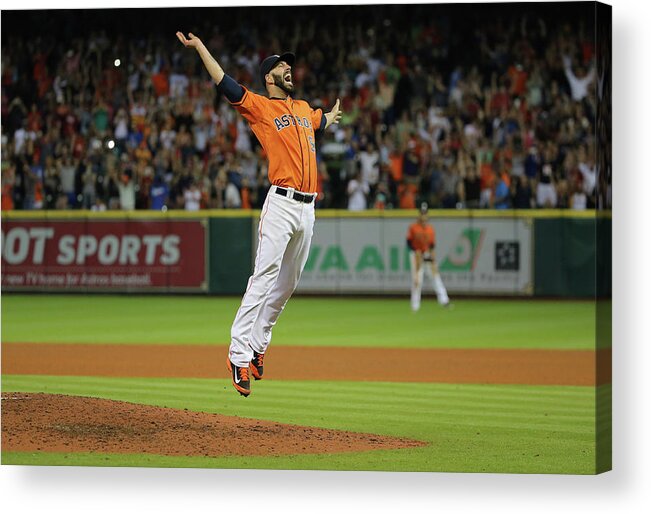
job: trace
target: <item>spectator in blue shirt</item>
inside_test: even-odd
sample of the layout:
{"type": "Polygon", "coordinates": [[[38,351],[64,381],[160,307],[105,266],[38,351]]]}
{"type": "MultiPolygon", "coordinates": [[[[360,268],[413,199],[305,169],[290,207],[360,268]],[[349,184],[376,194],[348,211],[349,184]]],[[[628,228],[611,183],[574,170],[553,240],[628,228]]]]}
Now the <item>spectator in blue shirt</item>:
{"type": "Polygon", "coordinates": [[[534,180],[538,177],[541,167],[541,158],[537,149],[534,145],[529,151],[524,164],[525,170],[525,174],[529,180],[534,180]]]}
{"type": "Polygon", "coordinates": [[[509,186],[506,181],[505,173],[501,173],[498,177],[494,195],[494,209],[508,209],[510,206],[510,190],[509,186]]]}
{"type": "Polygon", "coordinates": [[[162,178],[157,174],[150,188],[151,210],[163,210],[167,203],[169,196],[169,187],[162,178]]]}

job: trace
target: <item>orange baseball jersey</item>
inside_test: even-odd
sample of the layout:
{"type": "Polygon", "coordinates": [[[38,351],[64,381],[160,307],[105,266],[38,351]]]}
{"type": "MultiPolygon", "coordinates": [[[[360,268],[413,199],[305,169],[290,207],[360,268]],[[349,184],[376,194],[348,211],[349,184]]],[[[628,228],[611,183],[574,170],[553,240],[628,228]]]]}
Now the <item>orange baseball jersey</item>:
{"type": "Polygon", "coordinates": [[[249,123],[252,130],[258,139],[269,159],[268,176],[271,184],[295,189],[302,192],[313,193],[317,192],[317,171],[315,137],[315,128],[321,125],[323,114],[321,109],[314,110],[303,100],[269,98],[252,92],[243,86],[244,94],[240,101],[232,104],[249,123]]]}
{"type": "Polygon", "coordinates": [[[424,226],[418,222],[414,222],[409,228],[407,236],[407,240],[411,249],[417,251],[428,251],[434,247],[435,243],[435,233],[434,229],[431,225],[427,224],[424,226]]]}

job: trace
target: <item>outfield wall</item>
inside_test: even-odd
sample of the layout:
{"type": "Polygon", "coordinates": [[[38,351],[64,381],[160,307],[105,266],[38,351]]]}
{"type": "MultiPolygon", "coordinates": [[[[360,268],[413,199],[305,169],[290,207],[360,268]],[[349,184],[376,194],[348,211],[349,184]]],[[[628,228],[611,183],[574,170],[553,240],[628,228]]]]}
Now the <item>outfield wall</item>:
{"type": "MultiPolygon", "coordinates": [[[[258,211],[222,211],[171,211],[164,213],[144,211],[95,213],[82,211],[20,212],[2,213],[2,291],[188,292],[202,294],[241,294],[246,287],[257,245],[258,211]]],[[[610,235],[611,216],[596,217],[594,212],[538,211],[434,210],[429,213],[437,233],[436,255],[443,279],[451,294],[470,295],[595,297],[597,282],[609,285],[599,292],[602,297],[610,294],[611,245],[597,239],[597,220],[600,234],[610,235]]],[[[298,292],[321,294],[404,294],[409,292],[410,272],[405,237],[409,225],[417,216],[416,211],[367,211],[360,213],[318,210],[313,244],[298,292]]]]}

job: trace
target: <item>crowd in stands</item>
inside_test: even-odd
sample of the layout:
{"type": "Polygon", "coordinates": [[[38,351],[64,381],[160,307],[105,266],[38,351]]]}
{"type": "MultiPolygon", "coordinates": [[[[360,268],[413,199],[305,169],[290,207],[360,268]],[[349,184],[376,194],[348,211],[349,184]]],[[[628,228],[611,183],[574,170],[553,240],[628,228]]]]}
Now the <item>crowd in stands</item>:
{"type": "Polygon", "coordinates": [[[609,195],[610,178],[598,172],[594,134],[600,73],[595,63],[593,16],[588,6],[537,14],[535,4],[525,9],[486,4],[473,15],[445,6],[302,7],[263,9],[162,10],[28,13],[3,15],[2,58],[2,209],[152,209],[261,208],[268,186],[265,154],[244,120],[217,91],[196,53],[181,46],[175,36],[176,29],[198,34],[228,74],[251,89],[262,93],[258,72],[259,62],[269,54],[290,50],[298,55],[293,70],[295,96],[327,111],[341,98],[344,114],[341,122],[318,136],[319,207],[359,210],[413,208],[425,201],[432,208],[593,208],[601,195],[609,195]],[[25,25],[33,30],[25,38],[25,25]]]}

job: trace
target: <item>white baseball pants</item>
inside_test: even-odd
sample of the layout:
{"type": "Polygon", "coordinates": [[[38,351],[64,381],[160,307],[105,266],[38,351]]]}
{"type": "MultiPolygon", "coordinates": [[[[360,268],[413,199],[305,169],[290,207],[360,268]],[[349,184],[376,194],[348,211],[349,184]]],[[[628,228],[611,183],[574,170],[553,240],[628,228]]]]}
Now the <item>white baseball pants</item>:
{"type": "MultiPolygon", "coordinates": [[[[262,211],[259,224],[259,237],[254,269],[231,329],[231,340],[229,355],[231,362],[238,367],[247,367],[252,359],[254,350],[259,353],[265,353],[270,342],[272,329],[290,297],[298,284],[303,269],[307,260],[312,237],[315,218],[314,200],[309,204],[276,194],[276,186],[271,186],[266,198],[262,211]]],[[[290,188],[290,196],[294,193],[290,188]]]]}
{"type": "Polygon", "coordinates": [[[420,269],[416,270],[416,253],[413,251],[409,251],[412,277],[411,288],[411,306],[413,311],[419,310],[421,301],[421,294],[425,271],[431,281],[437,296],[438,304],[445,305],[450,301],[447,292],[437,269],[435,272],[433,262],[421,262],[420,269]]]}

